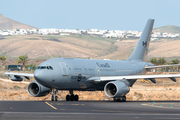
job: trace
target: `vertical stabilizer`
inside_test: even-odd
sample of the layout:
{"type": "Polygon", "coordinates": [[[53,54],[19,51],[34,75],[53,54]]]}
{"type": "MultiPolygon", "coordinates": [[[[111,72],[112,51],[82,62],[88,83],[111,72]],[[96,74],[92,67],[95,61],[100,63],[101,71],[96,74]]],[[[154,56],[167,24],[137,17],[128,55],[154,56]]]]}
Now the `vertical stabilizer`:
{"type": "Polygon", "coordinates": [[[133,52],[129,58],[128,57],[127,61],[133,61],[131,60],[135,61],[133,60],[138,61],[144,61],[147,55],[149,45],[152,31],[154,22],[154,19],[149,19],[147,22],[145,27],[141,35],[141,37],[140,37],[138,42],[133,52]]]}

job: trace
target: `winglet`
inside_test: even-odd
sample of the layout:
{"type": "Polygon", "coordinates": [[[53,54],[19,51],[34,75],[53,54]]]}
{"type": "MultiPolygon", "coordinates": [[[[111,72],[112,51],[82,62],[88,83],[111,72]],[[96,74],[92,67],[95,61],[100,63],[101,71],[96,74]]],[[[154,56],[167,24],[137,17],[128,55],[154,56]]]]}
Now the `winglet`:
{"type": "Polygon", "coordinates": [[[10,72],[12,70],[10,69],[7,71],[10,72]]]}

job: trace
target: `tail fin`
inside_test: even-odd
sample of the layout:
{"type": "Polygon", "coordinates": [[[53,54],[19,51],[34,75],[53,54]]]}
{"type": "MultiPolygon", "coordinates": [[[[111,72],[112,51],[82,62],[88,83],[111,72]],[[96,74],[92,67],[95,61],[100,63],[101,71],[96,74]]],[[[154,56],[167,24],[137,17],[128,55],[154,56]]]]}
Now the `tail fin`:
{"type": "Polygon", "coordinates": [[[137,60],[135,61],[144,61],[147,55],[149,45],[151,36],[151,34],[154,22],[154,19],[149,19],[147,22],[145,27],[137,44],[133,52],[129,58],[128,57],[127,61],[137,60]]]}

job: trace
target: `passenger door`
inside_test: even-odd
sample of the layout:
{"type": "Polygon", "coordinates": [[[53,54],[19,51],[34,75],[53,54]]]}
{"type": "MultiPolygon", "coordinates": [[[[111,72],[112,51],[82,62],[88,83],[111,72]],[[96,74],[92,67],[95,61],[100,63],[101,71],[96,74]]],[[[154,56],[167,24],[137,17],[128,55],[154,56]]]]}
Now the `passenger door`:
{"type": "Polygon", "coordinates": [[[60,62],[59,64],[61,68],[62,72],[62,76],[68,76],[68,71],[66,66],[64,62],[60,62]]]}

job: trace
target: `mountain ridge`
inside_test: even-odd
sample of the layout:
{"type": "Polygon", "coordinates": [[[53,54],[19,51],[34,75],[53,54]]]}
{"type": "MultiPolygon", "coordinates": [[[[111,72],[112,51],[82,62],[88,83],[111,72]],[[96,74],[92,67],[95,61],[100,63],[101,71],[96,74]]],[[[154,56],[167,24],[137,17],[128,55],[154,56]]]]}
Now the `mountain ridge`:
{"type": "MultiPolygon", "coordinates": [[[[4,36],[0,38],[0,55],[5,55],[8,59],[10,58],[15,59],[20,56],[23,55],[28,55],[29,59],[48,59],[61,57],[64,58],[84,58],[103,59],[120,60],[124,60],[128,58],[132,53],[137,43],[138,39],[127,40],[117,41],[111,38],[103,38],[95,36],[77,35],[66,36],[50,35],[45,36],[43,35],[17,35],[15,36],[4,36]]],[[[148,60],[154,57],[158,58],[162,57],[167,59],[168,60],[174,59],[175,58],[180,59],[180,48],[179,46],[180,42],[180,38],[176,38],[178,39],[163,39],[156,41],[151,41],[148,52],[147,60],[148,60]]]]}
{"type": "Polygon", "coordinates": [[[37,28],[26,24],[22,23],[19,22],[4,16],[0,13],[0,30],[6,29],[10,30],[17,29],[21,29],[19,28],[24,29],[37,29],[37,28]]]}
{"type": "MultiPolygon", "coordinates": [[[[36,29],[38,28],[22,23],[21,23],[17,21],[10,18],[3,16],[0,12],[0,30],[6,29],[10,30],[17,29],[36,29]]],[[[156,28],[153,29],[153,32],[158,32],[165,33],[163,32],[170,33],[174,33],[172,34],[180,33],[180,26],[171,25],[168,25],[164,26],[156,28]]]]}
{"type": "Polygon", "coordinates": [[[169,33],[174,33],[172,34],[180,33],[180,26],[171,25],[167,25],[165,26],[159,27],[154,29],[153,32],[157,32],[166,33],[164,32],[169,33]]]}

